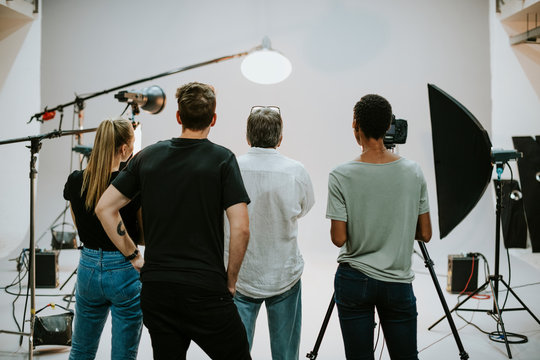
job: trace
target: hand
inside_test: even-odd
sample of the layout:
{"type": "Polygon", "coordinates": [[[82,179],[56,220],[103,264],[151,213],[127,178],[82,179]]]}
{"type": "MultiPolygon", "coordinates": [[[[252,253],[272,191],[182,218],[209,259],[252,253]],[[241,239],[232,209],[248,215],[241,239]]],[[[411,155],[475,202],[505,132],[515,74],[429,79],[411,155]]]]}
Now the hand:
{"type": "Polygon", "coordinates": [[[234,297],[234,296],[236,292],[236,285],[234,282],[231,286],[230,282],[228,285],[228,289],[232,297],[234,297]]]}
{"type": "Polygon", "coordinates": [[[143,256],[139,253],[135,258],[131,260],[131,264],[139,273],[142,268],[144,264],[144,260],[143,256]]]}

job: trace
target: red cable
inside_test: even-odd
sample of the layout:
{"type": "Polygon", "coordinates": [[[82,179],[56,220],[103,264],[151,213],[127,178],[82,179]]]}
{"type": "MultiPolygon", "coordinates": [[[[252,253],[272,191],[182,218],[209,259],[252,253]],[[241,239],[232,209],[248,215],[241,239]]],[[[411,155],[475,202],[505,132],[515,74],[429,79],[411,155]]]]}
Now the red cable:
{"type": "Polygon", "coordinates": [[[474,262],[475,256],[472,256],[472,266],[470,275],[468,280],[466,284],[464,289],[458,294],[458,296],[462,295],[468,287],[469,284],[474,272],[474,262]]]}

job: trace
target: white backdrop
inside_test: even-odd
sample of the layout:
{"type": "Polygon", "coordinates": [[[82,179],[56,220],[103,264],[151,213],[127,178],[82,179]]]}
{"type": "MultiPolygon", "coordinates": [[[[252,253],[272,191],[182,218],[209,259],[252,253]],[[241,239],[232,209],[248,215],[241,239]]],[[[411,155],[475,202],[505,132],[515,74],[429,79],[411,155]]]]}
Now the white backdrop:
{"type": "MultiPolygon", "coordinates": [[[[27,124],[31,114],[40,111],[40,67],[41,21],[38,14],[35,20],[26,20],[1,18],[0,33],[0,141],[25,137],[38,134],[40,129],[37,122],[27,124]]],[[[18,248],[23,242],[28,248],[29,210],[29,182],[30,152],[26,147],[30,142],[22,142],[0,146],[0,258],[7,256],[12,250],[18,248]]]]}
{"type": "MultiPolygon", "coordinates": [[[[431,255],[444,268],[447,254],[481,250],[488,255],[492,253],[494,233],[494,209],[490,189],[460,226],[446,238],[439,242],[435,182],[427,89],[427,83],[433,83],[452,95],[472,112],[489,132],[491,128],[489,21],[488,1],[459,0],[451,2],[423,0],[343,1],[327,0],[299,1],[274,0],[194,1],[163,0],[158,2],[118,0],[75,1],[57,0],[43,3],[42,82],[42,106],[53,106],[73,100],[73,95],[99,91],[172,69],[247,50],[260,43],[263,36],[268,34],[274,47],[284,53],[293,63],[293,74],[281,84],[266,86],[253,84],[241,76],[239,59],[212,65],[137,85],[136,89],[157,84],[167,93],[168,101],[165,110],[157,115],[141,114],[143,146],[181,134],[175,119],[175,89],[188,81],[208,82],[216,87],[218,99],[218,122],[209,135],[211,140],[228,147],[238,155],[248,150],[245,140],[245,122],[251,105],[277,105],[281,107],[284,123],[284,138],[280,152],[304,163],[313,179],[317,204],[300,225],[300,242],[307,261],[312,257],[319,257],[334,263],[336,251],[328,237],[329,222],[325,218],[327,174],[336,165],[355,157],[360,151],[351,133],[352,110],[356,101],[366,93],[379,93],[391,101],[395,116],[409,120],[408,143],[398,148],[400,154],[420,163],[427,178],[434,226],[434,239],[429,247],[431,255]]],[[[62,190],[70,168],[70,138],[48,140],[40,154],[37,214],[37,233],[44,231],[63,208],[62,190]]],[[[85,127],[95,127],[104,117],[119,115],[124,108],[111,94],[87,101],[85,112],[85,127]]],[[[42,126],[41,132],[50,131],[58,126],[58,118],[42,126]]],[[[64,130],[71,125],[72,107],[65,110],[64,130]]],[[[84,144],[92,144],[93,135],[84,135],[84,144]]],[[[48,235],[42,246],[48,246],[48,235]]]]}

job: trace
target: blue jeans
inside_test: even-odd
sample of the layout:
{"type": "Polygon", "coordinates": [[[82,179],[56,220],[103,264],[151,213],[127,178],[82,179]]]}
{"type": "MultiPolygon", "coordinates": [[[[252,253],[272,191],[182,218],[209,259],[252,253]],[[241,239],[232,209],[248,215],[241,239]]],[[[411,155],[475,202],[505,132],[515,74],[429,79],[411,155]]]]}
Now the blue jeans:
{"type": "Polygon", "coordinates": [[[374,317],[374,309],[377,309],[386,342],[391,359],[417,359],[417,317],[416,302],[411,283],[386,282],[373,279],[343,262],[338,268],[335,277],[335,300],[337,305],[339,318],[347,359],[374,359],[373,343],[375,326],[374,317]]]}
{"type": "Polygon", "coordinates": [[[262,302],[266,305],[271,346],[272,360],[297,360],[299,357],[299,348],[301,329],[301,281],[299,280],[291,289],[281,294],[267,298],[254,299],[236,292],[234,300],[241,318],[246,329],[250,350],[252,346],[256,321],[262,302]]]}
{"type": "Polygon", "coordinates": [[[140,295],[141,285],[138,273],[119,251],[105,251],[82,248],[77,275],[74,332],[72,338],[72,345],[69,360],[79,360],[94,359],[97,351],[101,334],[110,310],[112,319],[112,341],[111,360],[136,359],[142,328],[142,312],[140,306],[140,295]]]}

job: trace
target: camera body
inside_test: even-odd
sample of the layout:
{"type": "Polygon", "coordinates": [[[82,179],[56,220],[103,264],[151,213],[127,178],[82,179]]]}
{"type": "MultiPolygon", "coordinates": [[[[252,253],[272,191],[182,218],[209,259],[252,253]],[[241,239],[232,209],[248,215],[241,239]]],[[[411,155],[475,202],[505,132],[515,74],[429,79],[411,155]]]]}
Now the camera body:
{"type": "Polygon", "coordinates": [[[384,144],[387,148],[393,148],[397,144],[405,144],[407,137],[407,130],[408,128],[407,121],[403,119],[396,119],[393,114],[389,130],[386,133],[383,140],[384,144]]]}

